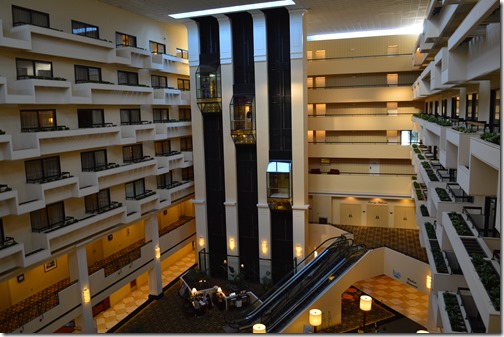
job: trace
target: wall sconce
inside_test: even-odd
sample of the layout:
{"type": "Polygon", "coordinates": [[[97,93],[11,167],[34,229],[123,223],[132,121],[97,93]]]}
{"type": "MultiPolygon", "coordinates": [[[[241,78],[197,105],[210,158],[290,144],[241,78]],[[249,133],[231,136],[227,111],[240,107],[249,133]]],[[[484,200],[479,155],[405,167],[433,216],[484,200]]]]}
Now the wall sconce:
{"type": "Polygon", "coordinates": [[[266,333],[266,326],[264,324],[258,323],[253,325],[253,333],[266,333]]]}
{"type": "Polygon", "coordinates": [[[84,288],[83,291],[83,295],[84,303],[89,303],[91,300],[90,292],[88,288],[84,288]]]}
{"type": "Polygon", "coordinates": [[[426,278],[426,287],[429,289],[431,289],[431,285],[432,281],[431,275],[427,275],[426,278]]]}
{"type": "Polygon", "coordinates": [[[317,309],[311,309],[309,312],[309,321],[310,325],[314,327],[314,333],[316,333],[316,328],[322,324],[322,314],[321,310],[317,309]]]}
{"type": "Polygon", "coordinates": [[[161,254],[160,247],[158,246],[156,246],[155,251],[155,255],[156,259],[160,260],[159,259],[161,258],[161,254]]]}
{"type": "Polygon", "coordinates": [[[241,269],[244,269],[244,264],[242,264],[240,265],[241,269]]]}
{"type": "Polygon", "coordinates": [[[202,248],[203,248],[205,244],[205,240],[203,236],[200,236],[198,242],[199,246],[202,248]]]}
{"type": "Polygon", "coordinates": [[[192,288],[191,292],[192,296],[195,296],[197,293],[197,289],[196,288],[192,288]]]}
{"type": "Polygon", "coordinates": [[[295,249],[296,253],[297,258],[298,257],[301,257],[302,255],[302,246],[299,244],[297,244],[295,249]]]}
{"type": "Polygon", "coordinates": [[[263,254],[263,255],[267,255],[268,251],[268,245],[266,240],[263,240],[261,243],[261,250],[263,254]]]}
{"type": "Polygon", "coordinates": [[[229,247],[231,251],[235,251],[234,250],[236,247],[235,239],[234,238],[230,238],[229,241],[229,247]]]}

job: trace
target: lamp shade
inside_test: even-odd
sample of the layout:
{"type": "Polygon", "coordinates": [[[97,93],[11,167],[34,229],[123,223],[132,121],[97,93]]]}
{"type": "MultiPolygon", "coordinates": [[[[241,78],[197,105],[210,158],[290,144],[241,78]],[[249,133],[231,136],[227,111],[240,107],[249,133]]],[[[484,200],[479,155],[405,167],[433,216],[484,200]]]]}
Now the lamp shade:
{"type": "Polygon", "coordinates": [[[264,324],[258,323],[253,325],[253,333],[266,333],[266,326],[264,324]]]}
{"type": "Polygon", "coordinates": [[[429,333],[429,331],[425,330],[419,330],[415,333],[429,333]]]}
{"type": "Polygon", "coordinates": [[[155,253],[156,259],[160,259],[161,258],[161,254],[160,247],[156,247],[155,249],[155,253]]]}
{"type": "Polygon", "coordinates": [[[322,323],[322,314],[321,310],[317,309],[311,309],[309,312],[309,321],[310,325],[315,326],[320,326],[322,323]]]}
{"type": "Polygon", "coordinates": [[[370,311],[372,306],[372,299],[371,297],[366,295],[362,295],[360,298],[360,309],[364,311],[370,311]]]}
{"type": "Polygon", "coordinates": [[[196,288],[192,288],[191,292],[193,296],[197,294],[197,289],[196,288]]]}
{"type": "Polygon", "coordinates": [[[217,290],[218,293],[221,293],[222,291],[221,287],[218,287],[217,290]]]}

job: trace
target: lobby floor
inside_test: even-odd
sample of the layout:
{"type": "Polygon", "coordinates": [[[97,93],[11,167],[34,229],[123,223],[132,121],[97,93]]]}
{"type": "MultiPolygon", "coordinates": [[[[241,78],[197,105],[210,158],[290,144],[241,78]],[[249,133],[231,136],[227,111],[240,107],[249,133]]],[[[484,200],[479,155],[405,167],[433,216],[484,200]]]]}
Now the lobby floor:
{"type": "MultiPolygon", "coordinates": [[[[177,295],[178,285],[165,289],[163,298],[152,301],[143,309],[139,311],[137,309],[148,300],[148,284],[144,284],[109,309],[101,313],[95,317],[98,333],[113,332],[123,333],[134,332],[161,333],[222,332],[225,319],[218,309],[212,310],[210,315],[198,317],[196,327],[193,320],[188,320],[187,316],[181,313],[177,320],[176,308],[182,306],[177,295]],[[156,322],[160,312],[163,312],[164,320],[156,322]],[[169,322],[169,316],[174,316],[174,322],[169,322]],[[180,322],[192,322],[188,324],[180,324],[180,322]],[[199,327],[202,331],[196,331],[199,327]]],[[[373,297],[377,301],[398,313],[396,322],[401,332],[408,332],[419,330],[418,326],[426,326],[427,320],[428,296],[384,274],[373,278],[357,282],[352,286],[373,297]],[[411,331],[403,330],[409,327],[411,331]]],[[[425,250],[417,243],[418,237],[418,231],[412,230],[396,230],[369,228],[356,228],[352,226],[341,226],[354,233],[357,242],[363,242],[370,248],[380,247],[386,241],[390,247],[403,252],[420,260],[426,259],[425,250]]],[[[163,289],[195,264],[195,254],[191,252],[162,272],[163,289]]]]}

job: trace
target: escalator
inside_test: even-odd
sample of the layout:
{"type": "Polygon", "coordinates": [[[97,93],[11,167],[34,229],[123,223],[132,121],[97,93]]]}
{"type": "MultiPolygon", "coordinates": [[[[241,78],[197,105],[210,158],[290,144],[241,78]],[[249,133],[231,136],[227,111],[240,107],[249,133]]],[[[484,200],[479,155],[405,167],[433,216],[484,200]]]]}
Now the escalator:
{"type": "Polygon", "coordinates": [[[361,257],[367,251],[363,245],[354,245],[353,240],[340,235],[340,237],[329,239],[334,241],[315,258],[308,262],[304,268],[284,282],[279,282],[280,286],[265,294],[263,303],[253,307],[239,319],[228,321],[228,329],[237,332],[250,330],[253,324],[260,322],[268,326],[268,332],[279,332],[285,324],[302,311],[319,293],[323,291],[361,257]]]}

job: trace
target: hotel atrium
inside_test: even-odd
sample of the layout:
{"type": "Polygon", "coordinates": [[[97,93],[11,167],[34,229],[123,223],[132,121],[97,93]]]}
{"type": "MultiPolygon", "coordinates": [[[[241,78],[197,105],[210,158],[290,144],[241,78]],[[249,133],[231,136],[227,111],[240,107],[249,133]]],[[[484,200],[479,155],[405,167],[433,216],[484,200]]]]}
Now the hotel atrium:
{"type": "Polygon", "coordinates": [[[235,289],[243,297],[246,314],[228,324],[237,332],[251,332],[252,326],[278,333],[324,332],[344,323],[345,306],[354,301],[352,293],[359,293],[366,331],[365,298],[398,311],[432,333],[501,333],[500,294],[501,166],[500,130],[501,10],[498,0],[375,0],[288,0],[284,1],[206,0],[166,1],[158,0],[4,0],[0,2],[0,298],[0,333],[102,333],[135,315],[135,309],[160,300],[174,284],[181,298],[201,295],[224,300],[223,311],[242,310],[242,298],[223,283],[240,281],[274,289],[263,297],[242,286],[235,289]],[[410,299],[422,298],[425,305],[406,314],[397,304],[405,292],[410,299]],[[122,312],[107,324],[107,313],[119,305],[122,312]],[[200,276],[198,287],[186,280],[194,272],[200,276]],[[207,284],[206,280],[223,280],[222,285],[207,284]],[[124,310],[125,298],[132,308],[124,310]]]}

